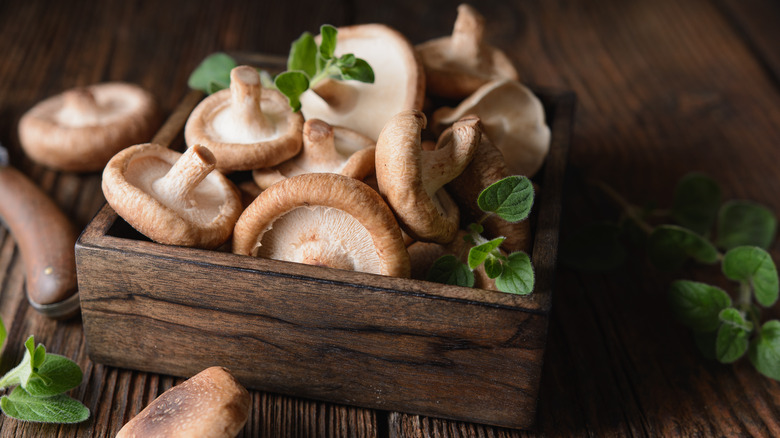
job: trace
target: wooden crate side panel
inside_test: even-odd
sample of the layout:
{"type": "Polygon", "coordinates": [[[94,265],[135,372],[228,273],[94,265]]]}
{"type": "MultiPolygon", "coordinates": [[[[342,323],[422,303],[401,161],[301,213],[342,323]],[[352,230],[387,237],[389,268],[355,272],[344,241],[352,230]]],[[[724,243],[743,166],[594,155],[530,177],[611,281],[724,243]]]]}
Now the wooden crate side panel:
{"type": "Polygon", "coordinates": [[[547,324],[547,315],[484,305],[310,279],[306,281],[273,274],[102,249],[78,247],[79,277],[84,323],[91,359],[111,365],[181,376],[191,375],[210,365],[227,365],[246,386],[263,390],[373,408],[402,411],[511,427],[527,427],[533,423],[547,324]]]}

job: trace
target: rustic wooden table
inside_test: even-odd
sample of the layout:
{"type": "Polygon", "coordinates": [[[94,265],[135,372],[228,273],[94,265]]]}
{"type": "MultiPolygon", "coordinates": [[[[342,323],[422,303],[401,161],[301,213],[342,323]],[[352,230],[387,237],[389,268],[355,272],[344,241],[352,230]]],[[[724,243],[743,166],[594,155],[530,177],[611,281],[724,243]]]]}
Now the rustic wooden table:
{"type": "MultiPolygon", "coordinates": [[[[668,202],[677,179],[691,170],[704,171],[724,185],[726,197],[755,200],[780,213],[778,163],[780,159],[780,5],[770,0],[507,1],[489,0],[476,5],[488,20],[487,38],[508,53],[526,83],[576,91],[578,108],[570,160],[571,174],[604,180],[633,200],[668,202]]],[[[659,274],[641,258],[618,273],[588,276],[558,267],[535,431],[521,432],[392,412],[384,412],[254,392],[252,414],[241,436],[614,436],[780,436],[780,384],[759,375],[746,360],[726,367],[700,357],[687,330],[672,318],[665,296],[672,276],[659,274]]],[[[32,162],[20,151],[16,126],[21,115],[37,101],[73,86],[111,80],[132,81],[150,90],[169,114],[186,93],[186,77],[204,56],[220,49],[282,54],[302,31],[316,31],[320,24],[388,23],[416,43],[451,32],[457,1],[312,2],[190,1],[10,1],[0,2],[0,139],[11,151],[11,163],[43,188],[78,226],[83,228],[103,203],[99,175],[55,173],[32,162]]],[[[38,315],[25,300],[23,264],[14,240],[6,228],[0,227],[0,314],[9,328],[9,339],[2,352],[1,372],[9,370],[22,356],[21,342],[31,333],[50,350],[78,361],[86,380],[70,394],[90,407],[93,416],[85,423],[69,426],[26,424],[0,415],[1,436],[113,436],[121,426],[178,379],[109,367],[89,361],[79,318],[59,323],[38,315]]],[[[566,186],[562,239],[590,220],[610,216],[609,208],[581,184],[566,186]]],[[[688,274],[704,278],[709,274],[696,271],[688,274]]]]}

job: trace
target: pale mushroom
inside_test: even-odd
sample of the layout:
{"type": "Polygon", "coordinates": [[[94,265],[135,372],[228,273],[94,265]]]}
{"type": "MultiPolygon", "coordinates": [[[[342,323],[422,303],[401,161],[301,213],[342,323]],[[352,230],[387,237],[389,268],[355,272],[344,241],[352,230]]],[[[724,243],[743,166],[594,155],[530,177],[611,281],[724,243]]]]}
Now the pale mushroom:
{"type": "Polygon", "coordinates": [[[336,56],[350,53],[367,61],[374,71],[375,80],[373,84],[356,81],[339,81],[327,79],[319,83],[311,90],[306,91],[301,97],[302,111],[306,119],[317,118],[335,126],[342,126],[356,131],[376,141],[384,125],[394,114],[406,109],[422,109],[425,91],[424,73],[413,47],[403,35],[388,26],[380,24],[364,24],[338,28],[336,56]]]}
{"type": "MultiPolygon", "coordinates": [[[[492,143],[488,135],[483,132],[479,146],[471,162],[461,174],[450,182],[446,186],[468,222],[478,222],[485,214],[478,206],[477,201],[479,194],[488,186],[510,175],[501,153],[492,143]]],[[[531,248],[532,238],[529,220],[513,223],[506,221],[495,215],[491,215],[482,222],[485,232],[485,236],[489,238],[506,237],[501,247],[509,252],[520,251],[528,252],[531,248]]]]}
{"type": "Polygon", "coordinates": [[[248,419],[251,405],[251,398],[248,392],[225,368],[216,366],[204,370],[182,383],[169,389],[159,396],[138,414],[122,427],[115,438],[144,438],[155,437],[178,438],[232,438],[238,435],[248,419]]]}
{"type": "Polygon", "coordinates": [[[20,143],[28,156],[35,161],[49,167],[60,170],[78,172],[89,172],[101,170],[116,153],[129,146],[149,140],[158,124],[159,116],[155,101],[149,93],[136,85],[118,82],[113,82],[72,89],[39,102],[23,115],[18,126],[20,143]]]}
{"type": "Polygon", "coordinates": [[[300,153],[291,159],[271,168],[254,170],[252,176],[260,188],[264,189],[283,179],[306,173],[337,173],[361,180],[374,171],[374,160],[375,142],[371,139],[352,130],[341,127],[334,127],[318,119],[311,119],[304,122],[303,133],[303,147],[300,153]]]}
{"type": "Polygon", "coordinates": [[[434,131],[439,131],[468,114],[474,114],[481,119],[485,131],[491,140],[503,155],[510,173],[532,177],[541,167],[548,153],[550,144],[550,130],[545,121],[544,107],[538,98],[526,87],[517,81],[509,80],[498,80],[487,83],[453,109],[445,107],[435,111],[432,117],[434,131]]]}
{"type": "Polygon", "coordinates": [[[462,99],[476,91],[479,87],[492,80],[502,78],[518,80],[518,74],[511,62],[503,52],[483,41],[485,19],[472,7],[463,3],[459,7],[452,35],[435,39],[419,44],[415,48],[420,55],[425,71],[427,92],[432,95],[449,98],[462,99]]]}
{"type": "Polygon", "coordinates": [[[155,144],[146,143],[125,149],[112,158],[106,166],[103,173],[102,187],[106,200],[116,212],[138,231],[158,243],[214,249],[227,240],[242,209],[239,191],[229,180],[215,169],[216,159],[206,147],[195,145],[182,154],[155,144]]]}
{"type": "Polygon", "coordinates": [[[258,70],[248,66],[238,66],[231,70],[230,88],[217,92],[206,98],[192,111],[185,126],[185,139],[188,146],[199,144],[208,147],[217,158],[218,169],[223,172],[257,169],[276,165],[296,155],[301,147],[301,132],[304,119],[300,113],[292,111],[285,96],[275,90],[262,88],[258,70]]]}
{"type": "Polygon", "coordinates": [[[421,132],[426,124],[426,117],[421,111],[409,110],[398,114],[389,121],[380,135],[376,148],[376,173],[379,190],[397,216],[404,231],[417,240],[447,243],[453,239],[459,225],[459,210],[443,187],[463,171],[471,160],[477,148],[481,134],[479,119],[475,117],[465,117],[446,130],[439,136],[435,150],[423,150],[421,144],[421,132]]]}
{"type": "Polygon", "coordinates": [[[407,278],[410,270],[408,255],[400,229],[391,211],[376,191],[358,180],[337,174],[320,173],[299,175],[281,181],[262,192],[242,214],[235,226],[233,240],[233,253],[328,267],[407,278]]]}

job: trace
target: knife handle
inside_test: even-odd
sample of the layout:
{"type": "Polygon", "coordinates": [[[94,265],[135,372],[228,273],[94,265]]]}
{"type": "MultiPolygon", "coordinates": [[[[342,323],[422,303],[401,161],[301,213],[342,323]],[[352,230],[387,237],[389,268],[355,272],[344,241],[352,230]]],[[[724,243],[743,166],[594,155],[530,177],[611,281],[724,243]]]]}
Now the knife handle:
{"type": "Polygon", "coordinates": [[[11,167],[0,167],[0,217],[9,229],[17,243],[25,266],[27,295],[30,302],[36,309],[53,307],[71,297],[77,292],[77,284],[75,258],[75,245],[77,234],[71,222],[51,199],[22,173],[11,167]]]}

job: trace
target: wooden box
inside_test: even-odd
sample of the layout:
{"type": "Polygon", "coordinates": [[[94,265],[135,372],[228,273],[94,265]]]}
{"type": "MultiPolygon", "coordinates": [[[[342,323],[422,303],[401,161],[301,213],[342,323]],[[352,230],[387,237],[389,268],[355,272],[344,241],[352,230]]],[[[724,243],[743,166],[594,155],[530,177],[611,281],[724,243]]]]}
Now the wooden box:
{"type": "MultiPolygon", "coordinates": [[[[544,168],[537,179],[541,188],[535,203],[535,233],[532,257],[536,273],[536,290],[530,297],[353,272],[153,243],[139,235],[106,204],[81,234],[76,250],[82,316],[90,359],[99,363],[149,372],[188,377],[211,365],[225,365],[248,388],[344,404],[516,428],[530,428],[534,423],[552,294],[561,206],[561,193],[573,119],[574,94],[536,90],[546,108],[552,132],[552,146],[544,168]]],[[[186,96],[153,141],[179,147],[185,118],[202,96],[195,91],[186,96]]]]}

